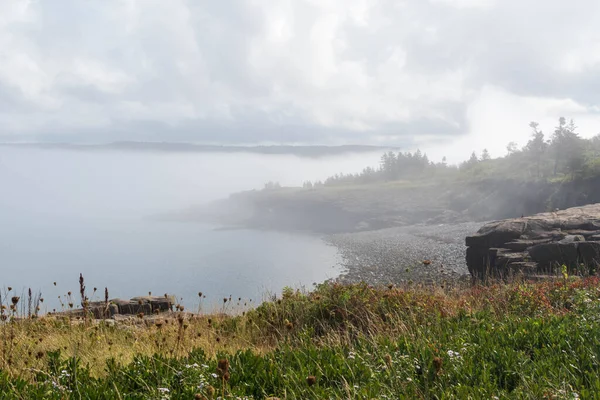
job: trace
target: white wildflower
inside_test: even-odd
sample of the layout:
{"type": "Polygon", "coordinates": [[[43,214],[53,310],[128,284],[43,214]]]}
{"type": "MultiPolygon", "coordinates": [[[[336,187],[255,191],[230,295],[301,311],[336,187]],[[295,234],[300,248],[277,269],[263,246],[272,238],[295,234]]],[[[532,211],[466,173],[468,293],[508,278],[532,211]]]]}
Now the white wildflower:
{"type": "Polygon", "coordinates": [[[460,353],[456,352],[452,350],[448,350],[447,352],[448,356],[452,359],[457,358],[461,358],[460,353]]]}

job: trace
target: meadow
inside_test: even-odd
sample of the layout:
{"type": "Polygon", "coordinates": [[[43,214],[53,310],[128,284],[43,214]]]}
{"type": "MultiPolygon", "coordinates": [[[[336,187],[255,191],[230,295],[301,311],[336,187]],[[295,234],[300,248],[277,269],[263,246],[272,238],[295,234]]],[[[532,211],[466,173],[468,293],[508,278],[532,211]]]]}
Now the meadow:
{"type": "Polygon", "coordinates": [[[600,398],[600,281],[598,277],[576,278],[565,276],[559,279],[534,283],[521,282],[470,286],[428,286],[418,285],[374,287],[363,284],[324,283],[307,293],[285,288],[282,294],[257,306],[243,305],[244,299],[223,298],[223,309],[208,313],[187,310],[178,306],[172,313],[135,317],[118,321],[60,314],[39,316],[35,313],[36,297],[14,295],[13,290],[3,289],[0,331],[0,391],[2,399],[428,399],[557,399],[600,398]]]}

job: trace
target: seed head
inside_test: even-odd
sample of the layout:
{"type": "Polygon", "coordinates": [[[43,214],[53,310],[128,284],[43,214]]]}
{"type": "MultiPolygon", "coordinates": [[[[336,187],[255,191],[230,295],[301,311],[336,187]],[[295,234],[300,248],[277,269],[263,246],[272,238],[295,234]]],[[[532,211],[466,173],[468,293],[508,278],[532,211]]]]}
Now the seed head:
{"type": "Polygon", "coordinates": [[[436,373],[437,374],[439,375],[441,373],[443,361],[442,360],[440,357],[435,357],[433,360],[433,362],[436,373]]]}
{"type": "Polygon", "coordinates": [[[209,385],[206,390],[208,395],[212,398],[214,395],[216,391],[214,387],[209,385]]]}
{"type": "Polygon", "coordinates": [[[11,299],[12,304],[16,306],[20,299],[20,297],[18,296],[13,296],[11,299]]]}
{"type": "Polygon", "coordinates": [[[306,383],[307,381],[308,386],[312,386],[316,384],[316,377],[311,375],[306,378],[306,383]]]}
{"type": "Polygon", "coordinates": [[[218,362],[217,370],[222,372],[223,373],[229,370],[229,361],[226,359],[220,359],[218,362]]]}
{"type": "Polygon", "coordinates": [[[203,296],[203,293],[202,292],[198,292],[198,296],[201,297],[203,296]]]}
{"type": "Polygon", "coordinates": [[[392,363],[392,357],[388,354],[387,353],[384,357],[385,364],[386,363],[389,367],[392,363]]]}

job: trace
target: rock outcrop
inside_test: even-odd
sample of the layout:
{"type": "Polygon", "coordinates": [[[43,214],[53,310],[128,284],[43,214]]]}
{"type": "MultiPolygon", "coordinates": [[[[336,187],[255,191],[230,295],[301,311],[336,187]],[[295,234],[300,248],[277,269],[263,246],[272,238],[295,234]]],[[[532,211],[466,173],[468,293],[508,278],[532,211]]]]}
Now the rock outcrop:
{"type": "Polygon", "coordinates": [[[469,271],[474,278],[483,279],[488,277],[501,278],[517,275],[536,276],[557,274],[564,264],[571,273],[594,273],[600,264],[600,203],[577,207],[525,217],[491,222],[485,225],[474,235],[466,238],[467,251],[466,258],[469,271]]]}
{"type": "MultiPolygon", "coordinates": [[[[163,296],[147,296],[135,297],[129,300],[117,299],[108,300],[108,304],[103,301],[90,302],[88,305],[88,311],[93,317],[98,319],[105,318],[113,318],[117,315],[150,315],[163,312],[171,311],[176,302],[175,296],[165,295],[163,296]]],[[[79,308],[58,314],[64,314],[78,316],[83,316],[84,312],[82,308],[79,308]]]]}

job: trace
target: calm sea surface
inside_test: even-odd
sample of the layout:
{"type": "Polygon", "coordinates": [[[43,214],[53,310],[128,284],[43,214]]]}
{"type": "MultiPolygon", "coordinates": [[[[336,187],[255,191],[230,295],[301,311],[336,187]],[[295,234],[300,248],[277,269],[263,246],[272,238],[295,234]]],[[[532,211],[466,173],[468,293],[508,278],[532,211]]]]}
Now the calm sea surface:
{"type": "Polygon", "coordinates": [[[3,293],[9,285],[21,294],[28,289],[43,292],[45,311],[60,307],[59,295],[64,304],[67,291],[78,293],[78,274],[83,273],[89,295],[96,286],[95,299],[103,299],[105,286],[111,297],[129,298],[137,295],[170,293],[182,298],[185,305],[192,308],[199,306],[198,291],[207,295],[201,304],[205,309],[217,307],[225,297],[261,300],[268,293],[279,293],[284,286],[312,288],[312,284],[339,274],[339,256],[336,248],[327,245],[317,236],[248,230],[221,230],[202,224],[152,221],[149,216],[220,198],[237,191],[259,188],[267,181],[278,181],[285,185],[299,185],[306,179],[323,179],[338,172],[352,172],[377,163],[378,154],[349,155],[310,160],[293,156],[267,156],[248,154],[212,154],[93,152],[0,148],[0,287],[3,293]]]}

